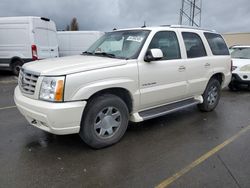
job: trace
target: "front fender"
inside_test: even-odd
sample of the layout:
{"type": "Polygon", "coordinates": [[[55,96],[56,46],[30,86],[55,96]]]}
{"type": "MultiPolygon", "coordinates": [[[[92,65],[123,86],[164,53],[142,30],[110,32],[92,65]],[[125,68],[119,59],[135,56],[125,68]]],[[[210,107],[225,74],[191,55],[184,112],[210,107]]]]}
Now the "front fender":
{"type": "Polygon", "coordinates": [[[136,89],[136,84],[133,80],[122,78],[118,79],[102,80],[101,80],[90,83],[87,84],[78,89],[76,92],[72,93],[72,96],[69,98],[72,100],[85,100],[89,98],[96,93],[102,90],[113,88],[122,88],[128,90],[131,94],[132,96],[136,94],[136,92],[139,92],[136,89]]]}

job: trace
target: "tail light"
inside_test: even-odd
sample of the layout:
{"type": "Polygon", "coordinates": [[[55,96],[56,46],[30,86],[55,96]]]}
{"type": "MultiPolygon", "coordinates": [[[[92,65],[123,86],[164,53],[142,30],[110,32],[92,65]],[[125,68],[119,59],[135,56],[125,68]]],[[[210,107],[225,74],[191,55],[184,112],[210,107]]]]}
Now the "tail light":
{"type": "Polygon", "coordinates": [[[32,60],[38,60],[37,48],[36,45],[32,45],[31,47],[32,53],[32,60]]]}

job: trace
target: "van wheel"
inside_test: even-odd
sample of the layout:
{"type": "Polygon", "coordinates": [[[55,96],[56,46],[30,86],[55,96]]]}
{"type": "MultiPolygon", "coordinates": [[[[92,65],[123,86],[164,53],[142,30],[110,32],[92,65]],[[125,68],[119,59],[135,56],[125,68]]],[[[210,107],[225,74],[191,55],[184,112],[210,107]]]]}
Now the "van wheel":
{"type": "Polygon", "coordinates": [[[87,144],[93,148],[97,149],[109,146],[116,143],[121,139],[125,132],[127,128],[128,124],[128,120],[129,114],[127,106],[124,101],[120,98],[114,95],[109,94],[105,94],[97,97],[89,101],[85,111],[82,118],[81,127],[79,134],[83,141],[87,144]]]}
{"type": "Polygon", "coordinates": [[[11,69],[12,67],[12,71],[15,76],[18,76],[20,71],[23,64],[23,62],[19,60],[15,60],[17,61],[13,61],[15,62],[13,63],[11,69]]]}
{"type": "Polygon", "coordinates": [[[216,79],[211,79],[208,84],[205,90],[205,91],[202,96],[203,96],[203,100],[204,100],[202,104],[198,104],[198,108],[202,111],[207,112],[211,111],[215,109],[220,99],[221,87],[220,82],[216,79]]]}

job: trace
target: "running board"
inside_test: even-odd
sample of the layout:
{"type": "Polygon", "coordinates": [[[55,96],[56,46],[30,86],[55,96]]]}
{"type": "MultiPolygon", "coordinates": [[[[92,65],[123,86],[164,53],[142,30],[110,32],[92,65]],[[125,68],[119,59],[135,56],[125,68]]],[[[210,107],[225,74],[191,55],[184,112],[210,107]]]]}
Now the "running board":
{"type": "Polygon", "coordinates": [[[168,114],[185,108],[196,105],[200,103],[201,103],[201,101],[193,98],[191,99],[189,99],[174,103],[159,107],[147,110],[140,112],[139,111],[139,115],[144,119],[142,120],[146,120],[154,118],[168,114]]]}

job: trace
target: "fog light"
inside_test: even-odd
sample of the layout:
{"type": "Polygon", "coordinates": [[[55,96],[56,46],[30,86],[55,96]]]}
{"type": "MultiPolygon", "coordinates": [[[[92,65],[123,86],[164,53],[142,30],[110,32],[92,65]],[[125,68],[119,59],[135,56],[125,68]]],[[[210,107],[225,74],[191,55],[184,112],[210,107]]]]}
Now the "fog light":
{"type": "Polygon", "coordinates": [[[31,122],[31,124],[36,125],[37,125],[37,122],[34,118],[31,122]]]}

